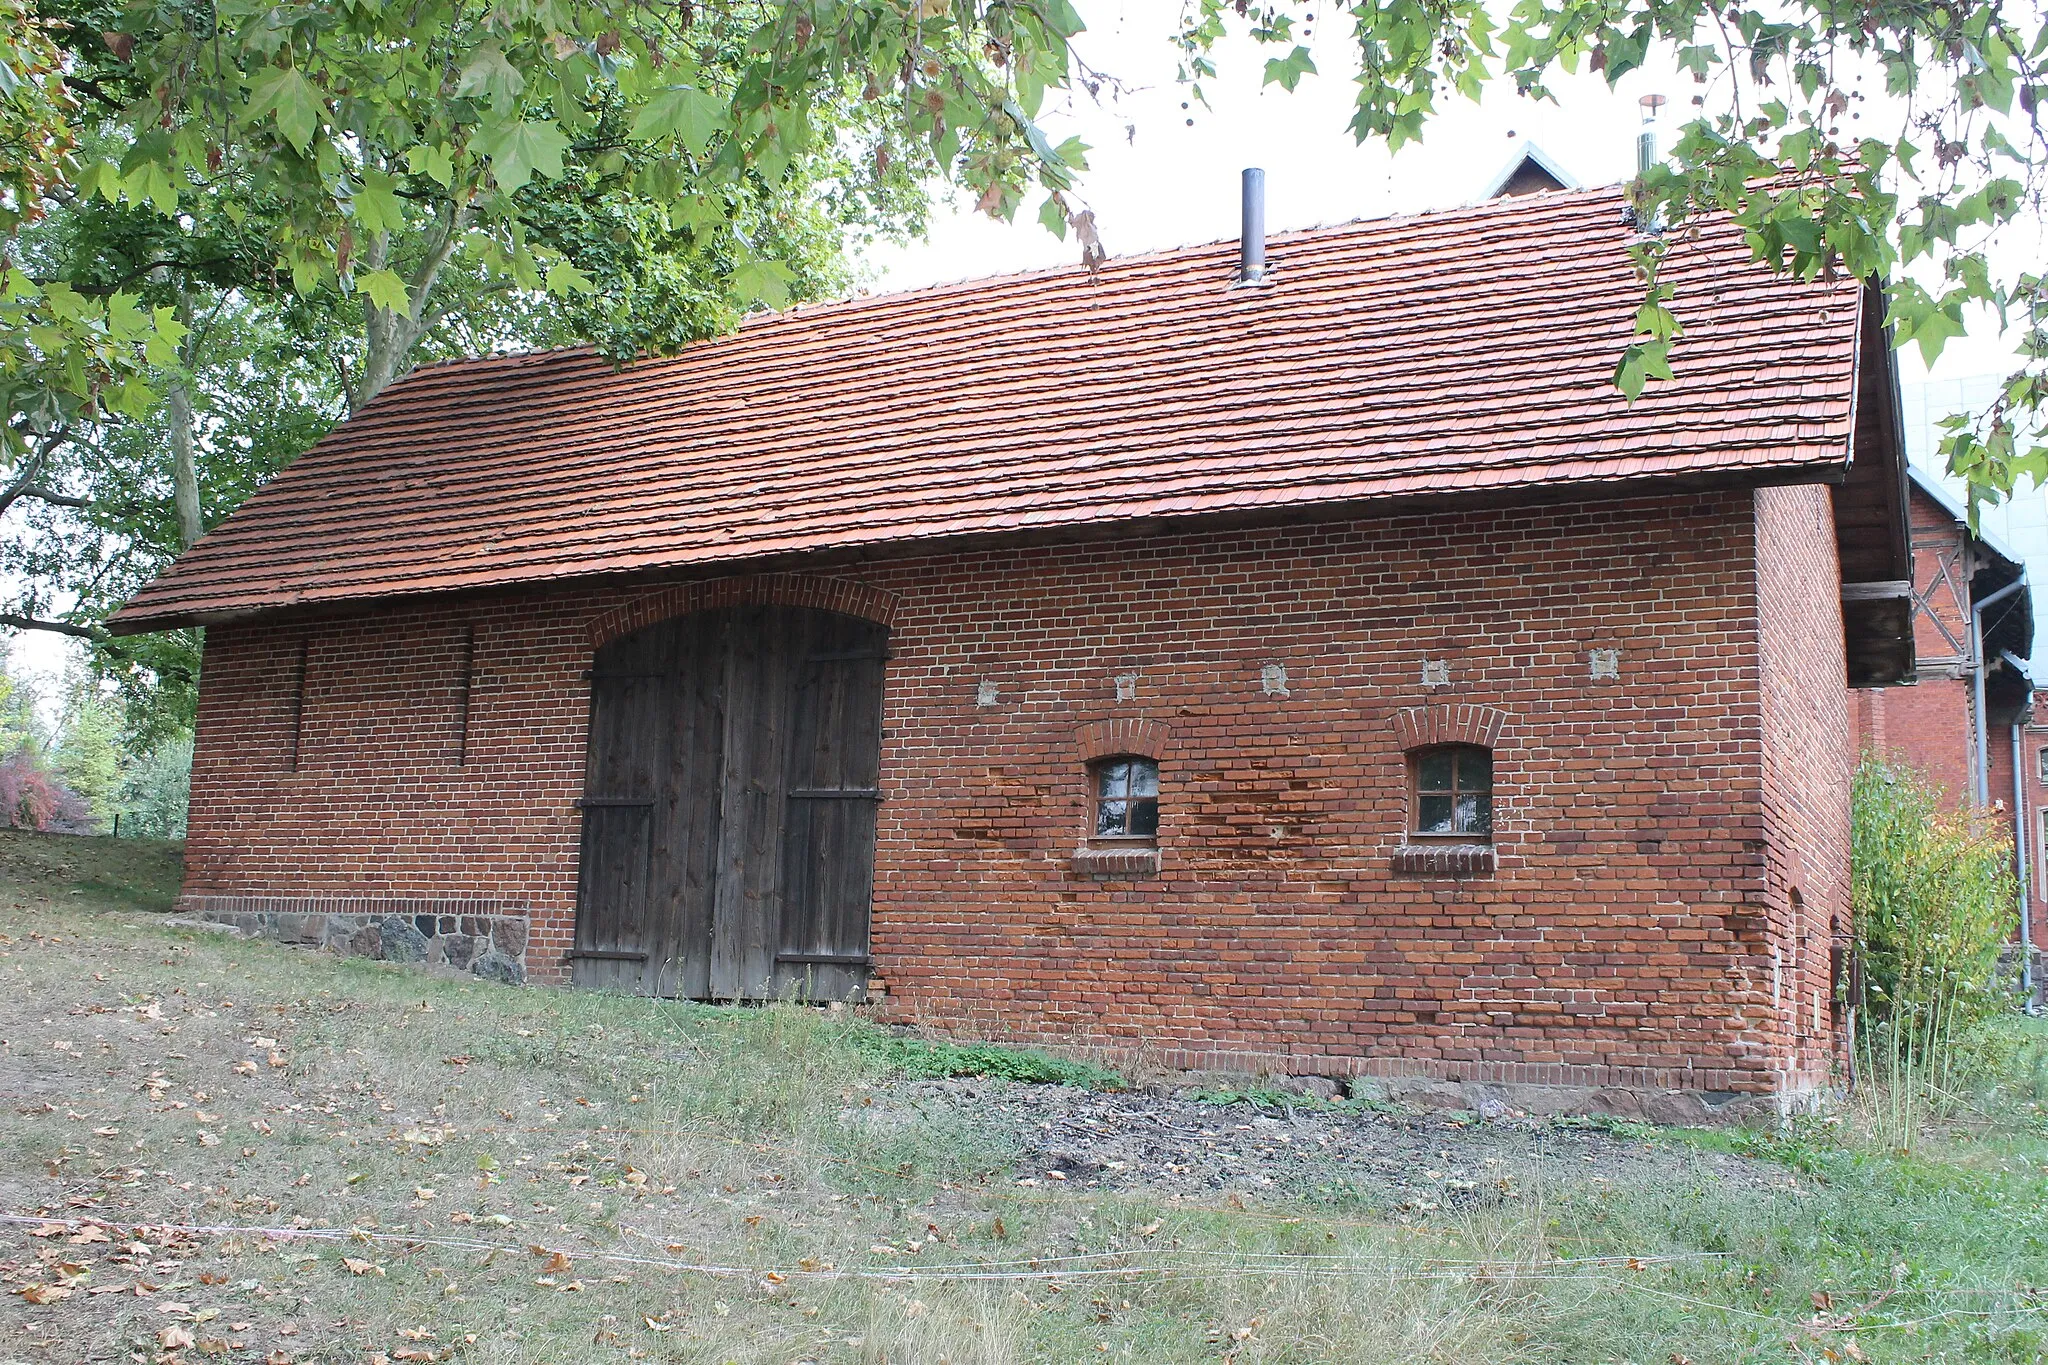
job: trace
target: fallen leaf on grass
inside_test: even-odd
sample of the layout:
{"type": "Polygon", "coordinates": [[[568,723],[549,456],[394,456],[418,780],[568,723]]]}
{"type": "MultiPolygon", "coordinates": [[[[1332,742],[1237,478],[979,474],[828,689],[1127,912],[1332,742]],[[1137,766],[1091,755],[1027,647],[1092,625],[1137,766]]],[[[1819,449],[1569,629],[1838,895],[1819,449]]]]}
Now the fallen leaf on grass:
{"type": "Polygon", "coordinates": [[[253,1061],[244,1060],[234,1064],[232,1070],[238,1074],[248,1076],[254,1076],[258,1074],[259,1069],[253,1061]]]}
{"type": "Polygon", "coordinates": [[[74,1291],[67,1287],[37,1283],[30,1283],[15,1292],[28,1303],[35,1305],[46,1305],[58,1302],[72,1295],[74,1291]]]}
{"type": "Polygon", "coordinates": [[[28,1231],[28,1236],[40,1238],[47,1238],[65,1234],[68,1230],[68,1226],[60,1222],[45,1222],[28,1231]]]}
{"type": "Polygon", "coordinates": [[[359,1277],[372,1274],[382,1276],[386,1273],[381,1266],[369,1261],[351,1257],[342,1257],[342,1264],[354,1276],[359,1277]]]}
{"type": "Polygon", "coordinates": [[[160,1330],[157,1334],[158,1344],[166,1350],[175,1350],[192,1347],[197,1343],[193,1333],[181,1326],[171,1325],[160,1330]]]}
{"type": "Polygon", "coordinates": [[[293,1359],[281,1349],[274,1349],[264,1360],[263,1365],[293,1365],[293,1359]]]}
{"type": "Polygon", "coordinates": [[[98,1243],[111,1243],[111,1237],[104,1229],[94,1225],[86,1225],[81,1228],[79,1232],[67,1238],[67,1243],[71,1245],[84,1245],[98,1243]]]}
{"type": "Polygon", "coordinates": [[[547,1252],[547,1259],[542,1268],[545,1274],[558,1274],[568,1271],[572,1265],[572,1259],[560,1251],[547,1252]]]}

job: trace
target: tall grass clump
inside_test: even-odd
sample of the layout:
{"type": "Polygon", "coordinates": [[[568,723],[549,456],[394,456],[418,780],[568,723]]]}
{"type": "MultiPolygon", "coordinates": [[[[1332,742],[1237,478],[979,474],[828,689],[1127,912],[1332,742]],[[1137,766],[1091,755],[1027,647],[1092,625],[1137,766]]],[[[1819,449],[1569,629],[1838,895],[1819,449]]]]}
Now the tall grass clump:
{"type": "Polygon", "coordinates": [[[1999,955],[2010,933],[2017,893],[2011,841],[1996,825],[1954,808],[1943,793],[1910,767],[1872,757],[1860,764],[1852,783],[1852,886],[1858,971],[1852,986],[1852,1045],[1867,1076],[1884,1087],[1874,1117],[1889,1146],[1911,1147],[1918,1104],[1952,1095],[1956,1039],[2011,1005],[2011,987],[1999,975],[1999,955]]]}

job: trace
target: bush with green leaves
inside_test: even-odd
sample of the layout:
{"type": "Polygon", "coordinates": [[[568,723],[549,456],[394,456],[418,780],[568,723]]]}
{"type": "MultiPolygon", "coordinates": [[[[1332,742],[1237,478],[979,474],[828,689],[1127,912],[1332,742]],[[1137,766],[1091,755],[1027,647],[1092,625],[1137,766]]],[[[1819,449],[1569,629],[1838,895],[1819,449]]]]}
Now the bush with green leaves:
{"type": "Polygon", "coordinates": [[[1118,1090],[1126,1088],[1122,1075],[1093,1064],[1059,1058],[1042,1052],[983,1043],[958,1044],[895,1034],[871,1025],[858,1025],[848,1036],[857,1050],[899,1075],[921,1079],[973,1076],[1037,1084],[1065,1084],[1098,1090],[1118,1090]]]}
{"type": "Polygon", "coordinates": [[[1852,877],[1856,940],[1862,966],[1862,999],[1857,1002],[1867,1019],[1892,1031],[1900,1045],[1915,1054],[1940,1049],[1960,1031],[2009,1007],[2011,988],[2000,977],[1998,963],[2018,911],[2012,843],[1998,823],[1956,808],[1942,792],[1909,766],[1873,757],[1860,764],[1852,784],[1852,877]]]}
{"type": "Polygon", "coordinates": [[[180,839],[185,836],[193,742],[189,732],[165,740],[129,764],[123,776],[117,804],[122,814],[121,833],[138,837],[180,839]]]}

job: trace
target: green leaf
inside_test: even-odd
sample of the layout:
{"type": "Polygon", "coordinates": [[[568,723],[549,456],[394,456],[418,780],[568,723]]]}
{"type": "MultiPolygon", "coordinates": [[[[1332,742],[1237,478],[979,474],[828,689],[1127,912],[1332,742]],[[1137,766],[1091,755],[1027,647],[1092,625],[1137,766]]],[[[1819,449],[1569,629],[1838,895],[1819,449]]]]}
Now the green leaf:
{"type": "Polygon", "coordinates": [[[547,268],[544,285],[546,291],[554,295],[589,294],[596,292],[596,284],[585,272],[567,261],[556,261],[547,268]]]}
{"type": "Polygon", "coordinates": [[[726,102],[700,90],[686,86],[674,86],[657,92],[636,116],[631,131],[632,137],[644,141],[660,141],[672,137],[679,138],[692,153],[703,155],[715,134],[732,126],[726,102]]]}
{"type": "Polygon", "coordinates": [[[1058,196],[1048,196],[1039,210],[1038,219],[1043,226],[1061,240],[1065,239],[1068,229],[1068,216],[1058,196]]]}
{"type": "Polygon", "coordinates": [[[415,174],[425,175],[445,187],[451,186],[454,179],[451,150],[446,143],[427,144],[421,143],[408,149],[406,155],[407,167],[415,174]]]}
{"type": "Polygon", "coordinates": [[[387,268],[368,272],[357,277],[356,284],[360,292],[375,306],[401,316],[410,316],[412,306],[408,285],[398,274],[387,268]]]}
{"type": "Polygon", "coordinates": [[[251,86],[249,113],[253,119],[274,113],[279,130],[287,142],[303,154],[310,147],[325,109],[320,93],[297,68],[287,67],[274,70],[251,86]]]}
{"type": "Polygon", "coordinates": [[[1285,91],[1294,92],[1304,75],[1317,73],[1317,69],[1307,48],[1297,45],[1287,57],[1270,59],[1265,63],[1263,85],[1279,84],[1285,91]]]}
{"type": "Polygon", "coordinates": [[[475,50],[461,72],[456,91],[458,95],[483,96],[499,113],[508,110],[526,86],[525,78],[495,43],[484,43],[475,50]]]}
{"type": "Polygon", "coordinates": [[[733,269],[730,278],[732,288],[740,297],[778,309],[787,305],[789,297],[788,284],[794,280],[794,273],[781,262],[758,260],[743,261],[733,269]]]}
{"type": "Polygon", "coordinates": [[[385,233],[404,228],[405,213],[402,201],[397,197],[395,176],[365,167],[351,201],[355,218],[362,227],[371,233],[385,233]]]}
{"type": "Polygon", "coordinates": [[[476,149],[490,160],[493,175],[502,189],[512,193],[525,186],[536,174],[548,179],[557,179],[563,174],[563,157],[571,145],[568,138],[554,123],[514,119],[480,128],[474,143],[476,149]]]}

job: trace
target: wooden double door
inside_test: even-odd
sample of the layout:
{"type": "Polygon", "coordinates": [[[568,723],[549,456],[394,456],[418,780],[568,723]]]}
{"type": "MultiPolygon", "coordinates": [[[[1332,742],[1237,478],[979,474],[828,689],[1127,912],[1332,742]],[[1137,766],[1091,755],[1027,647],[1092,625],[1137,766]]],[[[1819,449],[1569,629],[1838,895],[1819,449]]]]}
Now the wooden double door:
{"type": "Polygon", "coordinates": [[[749,606],[703,611],[653,625],[601,647],[592,672],[574,968],[577,983],[655,995],[725,1000],[865,998],[876,828],[886,627],[821,609],[749,606]]]}

